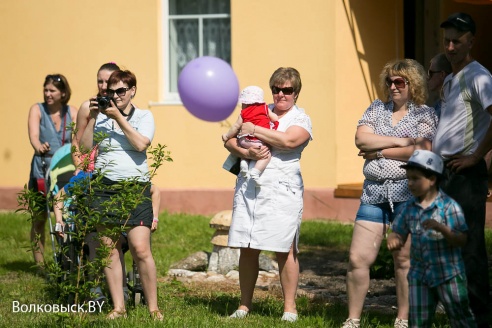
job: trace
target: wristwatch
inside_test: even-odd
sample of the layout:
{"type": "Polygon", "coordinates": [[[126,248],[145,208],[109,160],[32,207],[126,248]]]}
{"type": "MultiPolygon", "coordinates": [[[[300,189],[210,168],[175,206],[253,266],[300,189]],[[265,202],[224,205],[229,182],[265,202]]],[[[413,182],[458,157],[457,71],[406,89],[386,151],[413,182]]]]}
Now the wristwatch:
{"type": "Polygon", "coordinates": [[[379,159],[381,158],[385,158],[382,153],[382,150],[378,150],[376,153],[376,157],[379,159]]]}

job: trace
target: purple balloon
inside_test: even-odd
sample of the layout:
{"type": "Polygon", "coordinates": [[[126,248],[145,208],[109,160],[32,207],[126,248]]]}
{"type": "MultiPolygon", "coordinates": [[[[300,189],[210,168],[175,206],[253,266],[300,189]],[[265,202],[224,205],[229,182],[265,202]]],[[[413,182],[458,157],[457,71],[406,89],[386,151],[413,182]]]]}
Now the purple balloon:
{"type": "Polygon", "coordinates": [[[238,80],[231,66],[225,61],[219,58],[207,56],[203,56],[190,61],[183,69],[180,74],[178,80],[178,89],[181,100],[188,111],[193,115],[198,118],[206,121],[215,122],[223,121],[232,114],[238,102],[239,90],[239,85],[238,80]]]}

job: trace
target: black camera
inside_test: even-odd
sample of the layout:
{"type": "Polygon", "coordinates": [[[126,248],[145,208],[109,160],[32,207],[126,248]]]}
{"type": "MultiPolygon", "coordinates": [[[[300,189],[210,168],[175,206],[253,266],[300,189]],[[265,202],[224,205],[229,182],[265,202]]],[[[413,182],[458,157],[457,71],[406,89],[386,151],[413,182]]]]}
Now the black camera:
{"type": "Polygon", "coordinates": [[[106,96],[102,96],[96,98],[98,105],[98,109],[100,110],[104,110],[111,106],[111,104],[110,102],[111,98],[106,96]]]}

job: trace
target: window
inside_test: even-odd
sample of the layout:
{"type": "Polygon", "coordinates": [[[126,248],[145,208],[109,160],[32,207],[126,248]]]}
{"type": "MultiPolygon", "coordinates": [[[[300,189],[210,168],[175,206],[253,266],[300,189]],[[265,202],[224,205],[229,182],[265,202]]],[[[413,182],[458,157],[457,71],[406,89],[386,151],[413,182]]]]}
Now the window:
{"type": "Polygon", "coordinates": [[[230,0],[162,0],[163,10],[163,68],[164,86],[163,95],[166,103],[179,103],[179,98],[177,84],[180,72],[189,61],[201,56],[212,56],[220,58],[230,63],[231,55],[230,0]]]}

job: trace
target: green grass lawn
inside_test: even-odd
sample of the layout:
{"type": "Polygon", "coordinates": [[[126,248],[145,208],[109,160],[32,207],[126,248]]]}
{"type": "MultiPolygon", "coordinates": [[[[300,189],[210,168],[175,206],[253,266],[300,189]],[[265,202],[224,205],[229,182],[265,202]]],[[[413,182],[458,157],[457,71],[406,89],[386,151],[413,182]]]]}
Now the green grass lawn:
{"type": "MultiPolygon", "coordinates": [[[[146,307],[129,308],[128,318],[109,322],[104,319],[109,307],[105,308],[102,313],[76,315],[64,313],[31,312],[31,313],[14,312],[13,303],[42,305],[59,303],[51,293],[45,280],[35,275],[28,239],[30,225],[25,215],[4,213],[0,217],[0,309],[0,327],[133,327],[231,327],[283,327],[287,324],[279,320],[282,313],[282,300],[273,296],[255,300],[255,311],[247,319],[230,321],[227,317],[239,304],[239,293],[208,290],[196,290],[177,281],[159,283],[159,304],[165,315],[165,322],[157,323],[150,320],[146,307]]],[[[209,227],[210,218],[201,216],[161,214],[158,231],[152,236],[152,248],[157,267],[158,277],[163,277],[171,264],[180,260],[197,251],[212,251],[212,246],[210,242],[214,230],[209,227]]],[[[352,226],[318,221],[303,222],[299,248],[315,246],[328,249],[337,248],[348,249],[351,237],[352,226]]],[[[302,297],[297,300],[300,318],[298,322],[287,325],[293,327],[339,327],[347,315],[346,304],[328,304],[302,297]]],[[[370,311],[365,311],[363,317],[364,327],[392,327],[393,317],[370,311]]],[[[492,231],[487,231],[488,246],[492,248],[492,231]]],[[[447,320],[441,317],[438,322],[439,326],[446,327],[447,320]]],[[[47,239],[46,256],[51,256],[51,246],[47,239]]]]}

